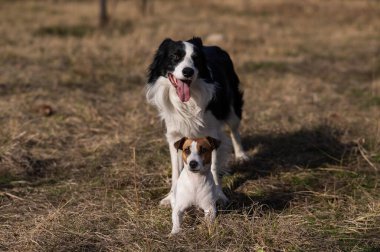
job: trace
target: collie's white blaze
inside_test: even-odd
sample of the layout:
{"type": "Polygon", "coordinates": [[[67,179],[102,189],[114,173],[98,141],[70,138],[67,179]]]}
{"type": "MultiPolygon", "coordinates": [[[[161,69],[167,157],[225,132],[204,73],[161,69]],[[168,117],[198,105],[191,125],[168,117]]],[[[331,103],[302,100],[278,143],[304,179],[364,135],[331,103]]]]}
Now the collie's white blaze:
{"type": "Polygon", "coordinates": [[[198,69],[195,67],[194,62],[191,56],[194,52],[194,45],[188,42],[183,42],[183,43],[185,46],[185,56],[181,62],[176,66],[173,72],[173,75],[178,79],[186,79],[186,78],[183,74],[183,69],[187,67],[191,68],[194,70],[194,74],[192,77],[192,79],[193,81],[197,79],[198,75],[198,69]]]}

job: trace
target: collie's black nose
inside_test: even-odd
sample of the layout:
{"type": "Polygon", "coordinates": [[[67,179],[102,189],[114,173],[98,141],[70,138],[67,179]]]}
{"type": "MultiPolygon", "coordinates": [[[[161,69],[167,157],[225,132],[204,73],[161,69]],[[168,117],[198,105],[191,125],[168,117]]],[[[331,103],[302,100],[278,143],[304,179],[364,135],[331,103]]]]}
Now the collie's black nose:
{"type": "Polygon", "coordinates": [[[193,76],[194,74],[194,69],[193,69],[189,67],[185,67],[182,72],[183,72],[184,77],[189,78],[193,76]]]}
{"type": "Polygon", "coordinates": [[[198,164],[198,162],[193,160],[189,162],[189,165],[191,169],[193,169],[197,168],[198,164]]]}

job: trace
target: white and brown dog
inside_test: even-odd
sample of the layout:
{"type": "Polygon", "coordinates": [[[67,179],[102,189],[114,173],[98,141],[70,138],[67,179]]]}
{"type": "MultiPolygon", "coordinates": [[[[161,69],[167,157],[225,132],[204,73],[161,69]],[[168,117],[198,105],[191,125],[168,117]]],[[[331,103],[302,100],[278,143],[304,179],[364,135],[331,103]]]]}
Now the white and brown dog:
{"type": "Polygon", "coordinates": [[[216,183],[218,198],[224,202],[228,201],[221,188],[219,175],[227,159],[230,149],[230,140],[225,135],[223,126],[228,125],[231,130],[231,136],[236,158],[245,160],[247,157],[242,148],[239,127],[242,114],[243,94],[239,88],[239,79],[234,69],[233,64],[227,52],[216,46],[203,46],[201,38],[194,38],[187,41],[174,41],[166,38],[159,47],[149,68],[147,90],[146,94],[148,102],[154,105],[158,109],[160,116],[165,122],[167,130],[166,137],[169,144],[172,168],[172,186],[169,195],[161,201],[161,205],[169,205],[172,192],[183,166],[174,144],[176,140],[186,136],[194,138],[205,136],[210,136],[223,141],[218,150],[212,152],[211,172],[216,183]]]}
{"type": "Polygon", "coordinates": [[[184,164],[184,168],[174,186],[173,192],[171,196],[172,216],[173,227],[172,228],[171,234],[175,234],[179,232],[183,214],[185,210],[191,206],[195,206],[199,207],[205,212],[205,216],[208,221],[211,222],[215,219],[216,213],[217,189],[211,171],[212,152],[219,147],[220,141],[211,137],[199,138],[192,139],[185,137],[173,144],[175,148],[182,151],[182,159],[184,164]]]}

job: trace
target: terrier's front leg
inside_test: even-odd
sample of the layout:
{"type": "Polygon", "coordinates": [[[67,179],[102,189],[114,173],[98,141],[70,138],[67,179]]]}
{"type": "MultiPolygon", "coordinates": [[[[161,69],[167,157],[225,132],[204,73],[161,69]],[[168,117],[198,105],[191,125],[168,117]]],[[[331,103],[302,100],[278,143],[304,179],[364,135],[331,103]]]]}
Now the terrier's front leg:
{"type": "Polygon", "coordinates": [[[181,230],[180,226],[181,226],[183,214],[183,210],[182,210],[178,207],[174,207],[172,211],[172,224],[173,224],[171,232],[172,235],[177,234],[181,230]]]}
{"type": "Polygon", "coordinates": [[[212,223],[215,219],[216,218],[217,210],[215,204],[212,205],[208,207],[208,208],[204,210],[205,216],[205,218],[208,223],[212,223]]]}

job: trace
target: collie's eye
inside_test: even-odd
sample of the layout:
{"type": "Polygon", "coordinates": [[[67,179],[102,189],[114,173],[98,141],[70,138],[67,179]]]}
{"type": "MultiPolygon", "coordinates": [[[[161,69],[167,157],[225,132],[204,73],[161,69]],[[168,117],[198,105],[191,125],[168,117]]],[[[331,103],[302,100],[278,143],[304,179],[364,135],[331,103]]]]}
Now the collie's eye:
{"type": "Polygon", "coordinates": [[[173,60],[178,61],[180,59],[180,55],[178,54],[173,54],[172,57],[173,60]]]}
{"type": "Polygon", "coordinates": [[[186,155],[190,155],[191,153],[190,148],[186,148],[184,151],[184,152],[186,155]]]}

